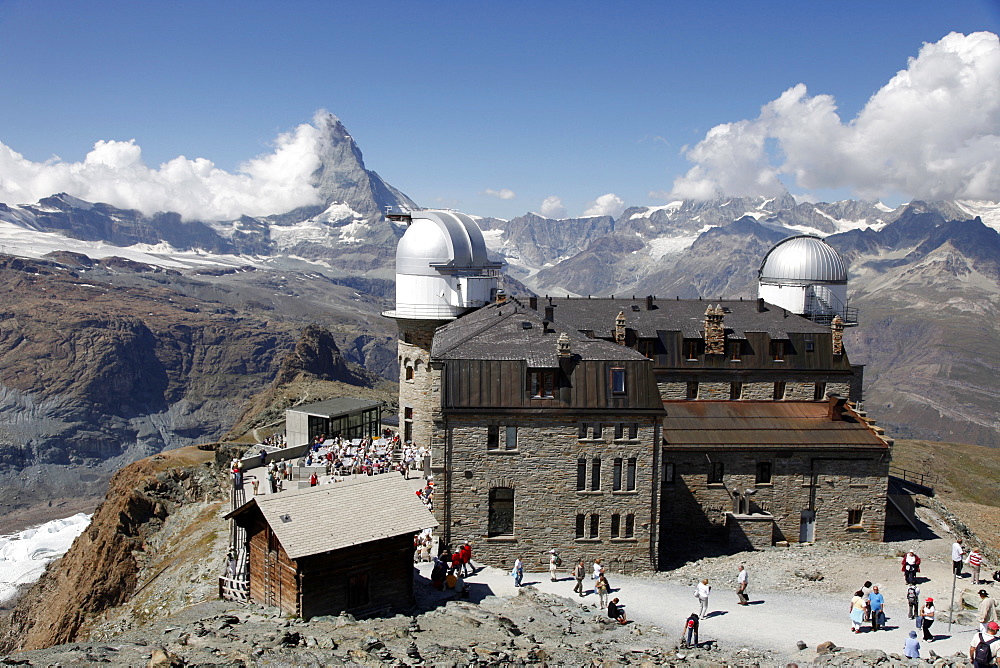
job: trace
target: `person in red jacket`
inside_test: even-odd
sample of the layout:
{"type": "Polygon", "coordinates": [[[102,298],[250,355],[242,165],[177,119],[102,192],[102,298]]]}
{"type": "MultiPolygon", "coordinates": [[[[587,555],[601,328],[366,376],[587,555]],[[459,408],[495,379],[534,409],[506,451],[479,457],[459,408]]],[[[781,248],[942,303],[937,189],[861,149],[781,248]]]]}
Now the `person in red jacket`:
{"type": "Polygon", "coordinates": [[[474,568],[471,561],[472,549],[469,541],[465,541],[462,546],[460,546],[459,550],[462,559],[463,573],[463,577],[468,577],[470,573],[474,572],[474,568]]]}
{"type": "Polygon", "coordinates": [[[903,572],[906,584],[911,585],[916,583],[916,576],[920,569],[920,558],[916,553],[911,550],[905,554],[901,561],[901,571],[903,572]]]}

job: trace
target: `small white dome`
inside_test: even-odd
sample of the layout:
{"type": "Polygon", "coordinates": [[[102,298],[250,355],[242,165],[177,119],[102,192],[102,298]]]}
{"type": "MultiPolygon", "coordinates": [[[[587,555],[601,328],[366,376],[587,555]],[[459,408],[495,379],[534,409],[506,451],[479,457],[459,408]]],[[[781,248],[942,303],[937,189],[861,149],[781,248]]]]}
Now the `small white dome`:
{"type": "Polygon", "coordinates": [[[471,271],[478,273],[484,268],[494,266],[488,261],[486,246],[482,233],[474,220],[464,214],[448,211],[417,211],[412,214],[410,224],[397,246],[396,257],[396,274],[432,276],[448,273],[471,271]]]}
{"type": "Polygon", "coordinates": [[[837,251],[820,238],[811,236],[795,236],[784,240],[775,245],[764,258],[759,271],[759,281],[764,282],[824,283],[847,284],[847,267],[837,251]]]}

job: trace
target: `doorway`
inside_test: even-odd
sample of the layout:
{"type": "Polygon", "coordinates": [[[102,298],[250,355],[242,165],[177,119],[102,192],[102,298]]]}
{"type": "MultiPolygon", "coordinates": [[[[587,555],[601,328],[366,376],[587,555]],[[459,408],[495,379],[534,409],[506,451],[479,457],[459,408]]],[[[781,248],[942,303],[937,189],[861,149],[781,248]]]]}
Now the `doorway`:
{"type": "Polygon", "coordinates": [[[813,542],[815,534],[815,510],[802,510],[800,518],[800,525],[799,542],[813,542]]]}

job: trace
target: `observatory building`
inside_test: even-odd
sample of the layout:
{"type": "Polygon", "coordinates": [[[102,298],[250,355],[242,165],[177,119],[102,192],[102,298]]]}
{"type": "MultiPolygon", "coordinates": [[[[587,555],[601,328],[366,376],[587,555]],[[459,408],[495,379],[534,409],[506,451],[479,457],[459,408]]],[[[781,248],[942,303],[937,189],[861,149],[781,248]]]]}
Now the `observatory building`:
{"type": "Polygon", "coordinates": [[[780,243],[763,259],[760,299],[707,301],[655,297],[568,298],[508,296],[498,288],[500,265],[489,262],[483,237],[473,218],[449,211],[419,211],[389,216],[409,225],[397,249],[397,305],[388,315],[399,323],[400,427],[405,440],[430,449],[435,483],[434,511],[444,546],[475,540],[477,556],[490,565],[506,566],[519,555],[530,569],[546,566],[550,548],[573,560],[603,558],[614,572],[646,571],[697,554],[698,549],[751,549],[785,541],[883,539],[891,442],[860,409],[863,367],[849,362],[842,329],[852,318],[846,306],[846,266],[837,253],[820,239],[798,236],[780,243]]]}
{"type": "Polygon", "coordinates": [[[758,273],[758,296],[766,302],[803,316],[822,324],[829,325],[838,315],[845,326],[857,325],[857,311],[848,307],[847,290],[847,271],[845,263],[836,250],[818,237],[804,235],[787,238],[773,247],[764,258],[758,273]]]}

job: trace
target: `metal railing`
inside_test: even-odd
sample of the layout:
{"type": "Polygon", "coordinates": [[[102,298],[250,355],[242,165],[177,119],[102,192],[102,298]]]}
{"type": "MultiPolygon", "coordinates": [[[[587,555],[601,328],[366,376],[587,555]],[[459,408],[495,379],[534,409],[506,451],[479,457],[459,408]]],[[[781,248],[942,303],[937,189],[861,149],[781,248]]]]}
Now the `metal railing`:
{"type": "Polygon", "coordinates": [[[925,488],[932,489],[937,480],[937,476],[909,470],[894,466],[890,466],[889,474],[901,480],[915,484],[925,488]]]}

